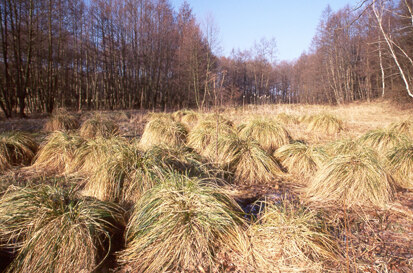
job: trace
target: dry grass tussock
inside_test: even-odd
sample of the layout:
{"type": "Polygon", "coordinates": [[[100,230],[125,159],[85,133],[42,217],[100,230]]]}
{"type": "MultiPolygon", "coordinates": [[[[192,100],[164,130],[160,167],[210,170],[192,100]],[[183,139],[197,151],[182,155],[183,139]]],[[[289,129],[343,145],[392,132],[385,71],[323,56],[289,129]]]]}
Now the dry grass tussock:
{"type": "Polygon", "coordinates": [[[0,133],[0,173],[6,171],[14,166],[18,166],[29,165],[34,157],[38,149],[38,145],[30,135],[25,133],[15,131],[17,132],[8,132],[0,133]]]}
{"type": "Polygon", "coordinates": [[[80,136],[86,139],[98,137],[108,138],[119,135],[119,126],[113,121],[107,118],[100,115],[96,115],[90,118],[83,122],[79,132],[80,136]]]}
{"type": "Polygon", "coordinates": [[[399,133],[399,132],[392,130],[388,128],[378,129],[369,131],[360,137],[359,141],[365,145],[369,145],[371,147],[375,149],[381,154],[385,154],[393,148],[408,140],[407,139],[407,136],[399,133]]]}
{"type": "Polygon", "coordinates": [[[327,155],[325,151],[321,148],[310,145],[300,142],[295,142],[280,147],[273,155],[280,161],[283,166],[287,168],[289,172],[306,177],[310,177],[315,174],[326,159],[327,155]]]}
{"type": "Polygon", "coordinates": [[[250,138],[245,139],[241,138],[236,135],[227,135],[219,138],[218,143],[218,152],[220,156],[220,162],[224,168],[228,167],[230,171],[234,172],[236,183],[253,185],[251,184],[269,183],[274,182],[275,179],[284,174],[278,162],[261,147],[258,142],[250,138]]]}
{"type": "Polygon", "coordinates": [[[200,113],[193,110],[181,110],[174,112],[172,115],[175,121],[180,122],[185,125],[188,129],[190,129],[196,125],[200,118],[200,113]]]}
{"type": "Polygon", "coordinates": [[[232,123],[221,116],[207,116],[200,120],[196,126],[191,130],[188,136],[188,146],[192,148],[199,153],[204,156],[214,161],[218,160],[217,159],[217,142],[220,137],[228,135],[232,135],[237,134],[235,130],[232,123]]]}
{"type": "Polygon", "coordinates": [[[158,273],[163,272],[210,272],[217,268],[216,253],[223,249],[230,249],[236,253],[244,253],[247,240],[244,231],[245,224],[241,217],[242,211],[234,201],[214,184],[209,184],[201,180],[176,174],[170,174],[165,181],[146,193],[136,204],[126,229],[126,249],[121,252],[118,259],[121,264],[130,269],[130,272],[158,273]]]}
{"type": "Polygon", "coordinates": [[[46,141],[41,147],[34,160],[34,164],[30,168],[36,171],[40,171],[45,172],[51,174],[68,174],[72,173],[76,171],[73,167],[77,165],[73,163],[75,156],[76,151],[84,145],[85,141],[80,137],[74,134],[70,134],[65,132],[60,131],[56,131],[48,137],[46,141]]]}
{"type": "Polygon", "coordinates": [[[54,112],[50,118],[46,123],[44,127],[45,130],[50,132],[57,131],[65,131],[74,130],[78,129],[80,125],[78,117],[75,116],[64,109],[59,109],[54,112]]]}
{"type": "Polygon", "coordinates": [[[361,152],[365,149],[361,142],[357,139],[340,139],[335,141],[334,141],[325,145],[325,149],[329,156],[334,157],[338,155],[349,154],[351,154],[358,151],[361,152]]]}
{"type": "Polygon", "coordinates": [[[244,138],[251,138],[258,142],[267,152],[271,154],[278,148],[286,144],[290,143],[291,137],[289,133],[281,124],[276,121],[272,119],[262,119],[254,119],[246,123],[239,126],[239,135],[244,138]]]}
{"type": "Polygon", "coordinates": [[[117,205],[79,196],[73,192],[45,185],[32,188],[11,188],[0,200],[0,237],[1,247],[16,250],[16,255],[12,263],[5,272],[28,272],[32,273],[55,272],[91,272],[103,262],[109,253],[111,237],[117,229],[117,225],[124,223],[123,210],[117,205]]]}
{"type": "Polygon", "coordinates": [[[405,135],[409,137],[413,140],[413,120],[411,119],[406,119],[406,120],[398,122],[391,123],[388,128],[392,131],[397,133],[405,135]]]}
{"type": "Polygon", "coordinates": [[[281,113],[280,113],[275,116],[275,119],[280,122],[286,125],[294,124],[298,124],[299,123],[299,119],[296,115],[284,113],[285,112],[281,113]]]}
{"type": "Polygon", "coordinates": [[[184,125],[182,123],[173,121],[172,119],[163,117],[155,117],[150,119],[148,123],[145,126],[143,134],[140,141],[140,145],[145,149],[147,149],[154,145],[159,145],[180,146],[185,144],[188,132],[184,125]]]}
{"type": "Polygon", "coordinates": [[[259,215],[258,219],[250,228],[250,232],[254,253],[256,254],[258,267],[256,272],[325,272],[323,262],[337,259],[337,249],[338,245],[329,234],[326,226],[316,212],[290,203],[286,201],[278,205],[267,203],[263,203],[263,209],[259,215]]]}
{"type": "Polygon", "coordinates": [[[390,171],[396,179],[396,180],[401,187],[409,189],[413,189],[413,142],[407,141],[398,145],[391,149],[387,155],[387,159],[389,164],[390,171]]]}
{"type": "MultiPolygon", "coordinates": [[[[336,134],[343,130],[344,129],[343,125],[343,121],[334,116],[330,114],[320,114],[308,117],[308,125],[307,130],[310,131],[314,131],[327,134],[336,134]]],[[[303,122],[306,121],[305,119],[303,122]]]]}
{"type": "Polygon", "coordinates": [[[365,147],[364,151],[358,151],[348,154],[337,155],[324,164],[322,168],[315,174],[315,178],[311,181],[305,190],[311,201],[316,201],[324,203],[331,203],[340,206],[352,207],[353,206],[371,206],[384,207],[393,200],[395,189],[395,183],[393,179],[382,165],[378,157],[377,153],[365,147]]]}

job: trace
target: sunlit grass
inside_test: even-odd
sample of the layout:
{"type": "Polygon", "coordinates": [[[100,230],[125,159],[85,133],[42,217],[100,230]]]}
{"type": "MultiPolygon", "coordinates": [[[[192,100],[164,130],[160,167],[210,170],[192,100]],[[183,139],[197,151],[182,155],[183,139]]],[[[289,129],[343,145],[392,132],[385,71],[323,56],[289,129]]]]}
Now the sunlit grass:
{"type": "Polygon", "coordinates": [[[59,109],[55,111],[54,111],[52,115],[46,123],[44,127],[45,130],[50,132],[57,131],[65,131],[78,129],[80,124],[79,121],[78,117],[74,116],[64,109],[59,109]]]}
{"type": "Polygon", "coordinates": [[[119,225],[124,224],[123,210],[115,204],[103,202],[93,199],[80,197],[76,193],[49,186],[40,186],[33,188],[12,188],[0,200],[0,237],[1,247],[16,250],[16,256],[6,272],[32,272],[36,273],[51,272],[91,272],[99,266],[107,257],[110,250],[111,237],[119,225]]]}
{"type": "Polygon", "coordinates": [[[3,172],[15,166],[20,166],[29,165],[34,157],[38,149],[38,145],[35,141],[29,134],[21,132],[16,131],[14,132],[8,132],[0,133],[0,172],[3,172]]]}
{"type": "Polygon", "coordinates": [[[398,183],[401,187],[409,189],[413,189],[413,142],[406,141],[398,145],[391,149],[387,155],[387,159],[390,167],[390,171],[395,177],[398,183]]]}
{"type": "Polygon", "coordinates": [[[377,150],[381,154],[386,154],[388,151],[406,141],[406,136],[396,131],[390,129],[384,128],[386,129],[378,129],[369,131],[360,137],[360,142],[365,145],[368,145],[377,150]]]}
{"type": "Polygon", "coordinates": [[[216,268],[216,254],[222,248],[228,248],[236,252],[243,252],[246,239],[243,228],[245,224],[241,217],[242,211],[232,199],[213,184],[209,184],[201,180],[176,174],[170,174],[165,181],[146,193],[135,206],[126,230],[126,249],[119,254],[119,262],[129,268],[133,272],[179,272],[191,270],[198,271],[201,267],[205,272],[216,268]]]}
{"type": "Polygon", "coordinates": [[[303,122],[308,122],[308,125],[307,130],[310,131],[314,131],[327,134],[336,134],[343,130],[344,129],[343,125],[343,121],[332,115],[328,114],[319,114],[317,115],[312,116],[303,119],[303,122]]]}
{"type": "Polygon", "coordinates": [[[90,118],[83,122],[80,128],[79,135],[86,139],[98,137],[109,138],[114,136],[119,135],[119,126],[113,121],[109,119],[99,115],[95,115],[95,116],[90,118]]]}

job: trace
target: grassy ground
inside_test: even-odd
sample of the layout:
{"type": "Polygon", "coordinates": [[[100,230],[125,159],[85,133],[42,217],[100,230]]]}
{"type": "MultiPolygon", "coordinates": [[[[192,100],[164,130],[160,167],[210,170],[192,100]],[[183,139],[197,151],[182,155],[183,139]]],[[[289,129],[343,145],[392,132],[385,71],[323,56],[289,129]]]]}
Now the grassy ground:
{"type": "MultiPolygon", "coordinates": [[[[393,143],[392,136],[382,135],[378,137],[381,149],[373,146],[369,135],[377,129],[390,128],[392,124],[413,118],[413,110],[399,109],[384,100],[371,103],[357,103],[341,106],[297,105],[262,105],[222,109],[219,120],[210,113],[178,112],[172,115],[130,111],[70,114],[82,122],[97,116],[113,121],[118,127],[119,135],[101,141],[98,137],[71,144],[72,134],[80,138],[78,129],[62,133],[67,135],[65,146],[57,154],[48,156],[53,161],[37,169],[38,163],[13,166],[0,174],[0,192],[13,190],[9,186],[29,188],[47,184],[76,191],[82,196],[118,203],[125,211],[124,216],[129,224],[118,223],[125,235],[105,234],[121,242],[109,249],[104,261],[85,250],[99,267],[97,272],[367,272],[413,272],[413,160],[411,150],[413,138],[393,132],[404,143],[387,145],[381,143],[393,143]],[[240,133],[256,120],[276,122],[278,126],[262,126],[258,128],[269,128],[268,138],[277,139],[277,132],[289,131],[288,141],[294,145],[279,148],[279,142],[264,142],[266,129],[258,129],[259,135],[240,133]],[[99,198],[109,193],[101,192],[91,195],[87,191],[103,176],[107,177],[105,187],[98,185],[95,192],[109,188],[113,198],[99,198]],[[172,260],[154,256],[157,252],[166,253],[170,249],[182,249],[186,254],[175,253],[172,260]],[[197,147],[185,147],[194,140],[192,129],[198,130],[197,147]],[[156,118],[163,125],[146,129],[145,125],[156,118]],[[57,162],[64,165],[50,172],[48,166],[57,162]],[[327,127],[311,124],[319,117],[327,127]],[[205,119],[207,127],[197,129],[196,124],[205,119]],[[112,138],[121,139],[123,149],[119,148],[112,138]],[[153,144],[164,145],[159,147],[154,154],[153,144]],[[282,169],[273,172],[274,163],[282,169]],[[185,238],[184,245],[174,238],[185,238]],[[230,215],[226,220],[221,209],[230,215]],[[185,151],[185,155],[176,155],[177,151],[185,151]],[[112,147],[99,147],[100,142],[112,147]],[[170,225],[179,218],[179,225],[170,225]],[[157,229],[164,232],[158,237],[157,229]]],[[[41,145],[36,162],[51,134],[47,129],[48,116],[22,120],[0,120],[0,133],[8,131],[26,131],[41,145]]],[[[0,269],[6,272],[18,272],[18,259],[23,261],[34,259],[35,255],[27,256],[14,238],[13,247],[8,246],[8,233],[0,231],[0,269]]],[[[0,229],[7,230],[7,223],[0,214],[0,229]]],[[[0,198],[0,207],[8,205],[7,198],[0,198]]]]}

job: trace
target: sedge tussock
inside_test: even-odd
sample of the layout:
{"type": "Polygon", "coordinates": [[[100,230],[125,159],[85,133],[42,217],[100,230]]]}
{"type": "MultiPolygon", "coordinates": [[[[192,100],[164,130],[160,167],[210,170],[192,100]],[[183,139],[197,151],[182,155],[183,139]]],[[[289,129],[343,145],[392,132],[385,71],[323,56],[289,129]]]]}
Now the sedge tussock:
{"type": "Polygon", "coordinates": [[[236,135],[227,135],[219,138],[218,145],[219,159],[224,168],[228,164],[230,171],[234,172],[235,178],[240,183],[252,184],[269,183],[273,182],[275,178],[281,176],[283,172],[279,163],[260,146],[258,142],[250,138],[246,139],[241,138],[236,135]]]}
{"type": "Polygon", "coordinates": [[[254,119],[247,123],[240,126],[239,131],[240,137],[245,138],[251,138],[258,142],[268,153],[272,153],[278,148],[286,144],[290,143],[291,137],[288,131],[279,123],[274,120],[270,119],[254,119]]]}
{"type": "Polygon", "coordinates": [[[16,251],[16,256],[5,272],[29,272],[33,273],[54,272],[93,272],[105,259],[109,255],[111,237],[118,230],[117,226],[124,224],[123,211],[118,205],[78,196],[75,192],[43,185],[33,188],[15,188],[7,192],[0,200],[0,236],[1,246],[16,251]]]}
{"type": "Polygon", "coordinates": [[[159,145],[180,146],[185,144],[188,132],[184,125],[179,122],[174,121],[166,118],[161,118],[157,117],[151,119],[145,126],[140,142],[141,147],[147,149],[154,145],[159,145]]]}
{"type": "Polygon", "coordinates": [[[188,139],[188,146],[192,148],[203,156],[208,158],[215,159],[216,155],[217,139],[223,136],[236,134],[235,130],[230,122],[220,116],[216,117],[212,116],[208,116],[203,119],[199,121],[197,125],[189,132],[188,139]]]}
{"type": "Polygon", "coordinates": [[[320,167],[327,157],[327,155],[323,149],[310,145],[300,142],[296,142],[279,147],[279,149],[275,151],[274,156],[280,161],[283,166],[287,168],[289,172],[306,177],[313,176],[320,167]]]}
{"type": "Polygon", "coordinates": [[[78,136],[73,134],[69,134],[61,131],[56,131],[50,135],[37,154],[34,160],[34,164],[30,167],[36,170],[40,170],[44,171],[48,173],[61,174],[70,174],[73,170],[73,161],[75,158],[75,154],[76,150],[80,148],[85,142],[82,138],[78,136]]]}
{"type": "Polygon", "coordinates": [[[331,143],[327,144],[325,148],[329,155],[333,157],[337,155],[354,153],[356,151],[363,151],[364,148],[359,140],[349,139],[340,139],[342,140],[337,140],[331,143]]]}
{"type": "Polygon", "coordinates": [[[0,134],[0,172],[3,172],[15,166],[20,166],[29,165],[32,161],[38,149],[38,145],[29,134],[21,132],[4,132],[0,134]]]}
{"type": "Polygon", "coordinates": [[[57,131],[66,131],[78,129],[80,125],[77,117],[71,114],[64,109],[60,109],[56,111],[55,111],[46,123],[44,127],[45,130],[50,132],[57,131]]]}
{"type": "Polygon", "coordinates": [[[395,190],[395,182],[382,165],[378,157],[377,153],[365,147],[364,151],[355,151],[355,153],[338,155],[330,159],[330,161],[325,163],[319,171],[315,174],[315,178],[311,181],[305,190],[311,201],[318,201],[328,203],[334,203],[340,205],[345,205],[346,207],[359,206],[373,206],[382,207],[386,205],[393,199],[395,190]]]}
{"type": "Polygon", "coordinates": [[[398,183],[402,188],[413,189],[413,142],[405,142],[400,144],[391,149],[387,155],[387,159],[390,167],[390,170],[393,175],[398,183]]]}
{"type": "Polygon", "coordinates": [[[181,122],[183,124],[187,126],[187,128],[193,128],[197,123],[200,117],[200,116],[196,111],[190,110],[181,110],[173,113],[172,116],[173,117],[175,121],[181,122]]]}
{"type": "Polygon", "coordinates": [[[242,211],[235,201],[215,185],[196,178],[190,178],[177,174],[170,174],[163,182],[146,193],[136,204],[126,229],[126,249],[119,253],[118,259],[119,263],[134,272],[156,273],[165,272],[181,272],[185,271],[197,272],[201,267],[206,272],[211,272],[217,267],[216,255],[219,250],[228,249],[236,253],[243,253],[246,240],[244,228],[245,224],[241,216],[242,211]]]}
{"type": "Polygon", "coordinates": [[[408,136],[412,139],[413,139],[413,120],[408,120],[410,119],[402,121],[393,123],[388,126],[389,130],[394,131],[394,132],[408,136]]]}
{"type": "Polygon", "coordinates": [[[280,113],[276,115],[275,119],[280,122],[286,125],[293,124],[297,124],[299,123],[299,119],[296,116],[285,113],[280,113]]]}
{"type": "Polygon", "coordinates": [[[319,114],[311,117],[309,117],[309,120],[307,130],[310,131],[315,131],[327,134],[336,134],[343,130],[343,123],[341,120],[334,116],[329,114],[319,114]]]}
{"type": "Polygon", "coordinates": [[[406,136],[395,131],[390,129],[380,129],[372,130],[366,133],[360,137],[359,141],[364,144],[370,146],[375,149],[381,154],[385,154],[394,147],[399,145],[407,140],[406,136]]]}
{"type": "Polygon", "coordinates": [[[98,137],[108,138],[119,135],[119,127],[116,123],[109,119],[98,115],[95,116],[84,121],[80,129],[79,133],[82,138],[88,139],[98,137]]]}
{"type": "Polygon", "coordinates": [[[315,212],[306,208],[284,202],[280,205],[265,203],[257,221],[251,226],[250,231],[251,239],[254,251],[259,262],[257,262],[260,272],[323,272],[323,262],[329,260],[336,259],[336,250],[338,245],[329,234],[325,224],[315,212]]]}

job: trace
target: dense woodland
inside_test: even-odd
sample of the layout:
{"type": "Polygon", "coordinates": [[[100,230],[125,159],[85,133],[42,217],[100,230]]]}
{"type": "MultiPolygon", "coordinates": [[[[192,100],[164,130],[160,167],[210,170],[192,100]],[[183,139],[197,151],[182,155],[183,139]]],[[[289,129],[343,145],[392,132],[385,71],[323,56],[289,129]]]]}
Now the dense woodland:
{"type": "Polygon", "coordinates": [[[364,1],[360,7],[346,7],[334,12],[328,6],[324,11],[310,49],[293,62],[276,60],[276,46],[274,40],[261,39],[251,50],[233,52],[229,57],[220,57],[218,51],[217,32],[212,20],[201,20],[195,17],[189,5],[185,4],[176,11],[167,0],[0,0],[0,106],[6,118],[36,112],[51,112],[59,106],[77,110],[112,109],[174,109],[188,107],[206,108],[215,105],[230,105],[274,103],[326,103],[339,104],[360,100],[368,101],[380,97],[395,98],[402,101],[413,100],[413,13],[411,0],[390,1],[386,0],[376,0],[364,1]]]}

